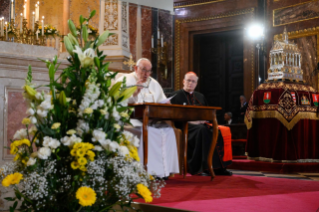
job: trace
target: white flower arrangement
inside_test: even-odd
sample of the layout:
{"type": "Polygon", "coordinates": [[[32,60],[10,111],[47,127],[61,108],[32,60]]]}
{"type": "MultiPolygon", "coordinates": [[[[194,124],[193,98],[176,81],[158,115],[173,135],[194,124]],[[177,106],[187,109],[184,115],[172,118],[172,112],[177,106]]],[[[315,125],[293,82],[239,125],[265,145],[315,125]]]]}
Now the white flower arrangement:
{"type": "Polygon", "coordinates": [[[22,122],[25,126],[14,134],[10,149],[10,153],[16,156],[13,162],[5,164],[1,169],[0,179],[3,187],[10,187],[14,189],[15,197],[7,197],[7,201],[15,201],[9,211],[14,211],[21,200],[20,211],[44,211],[49,212],[62,211],[69,212],[85,210],[90,211],[107,211],[118,203],[123,209],[130,206],[130,202],[134,199],[131,194],[136,194],[136,198],[142,198],[147,202],[151,202],[153,197],[157,197],[165,182],[156,180],[144,170],[139,160],[137,149],[139,145],[139,139],[131,133],[124,130],[124,124],[129,122],[131,110],[127,105],[127,100],[135,91],[136,87],[126,88],[125,83],[120,82],[111,87],[111,80],[115,78],[115,74],[111,74],[108,68],[108,63],[104,63],[105,56],[97,48],[108,38],[109,33],[105,32],[94,41],[88,41],[88,32],[84,23],[89,21],[96,11],[93,11],[88,19],[80,17],[81,27],[81,33],[84,43],[78,44],[76,29],[72,21],[68,22],[71,33],[64,37],[64,43],[71,56],[69,60],[71,64],[62,73],[58,80],[55,75],[59,65],[56,57],[51,61],[44,61],[49,69],[50,84],[49,82],[50,93],[38,92],[32,82],[32,71],[30,66],[23,93],[29,107],[26,112],[27,116],[22,122]]]}

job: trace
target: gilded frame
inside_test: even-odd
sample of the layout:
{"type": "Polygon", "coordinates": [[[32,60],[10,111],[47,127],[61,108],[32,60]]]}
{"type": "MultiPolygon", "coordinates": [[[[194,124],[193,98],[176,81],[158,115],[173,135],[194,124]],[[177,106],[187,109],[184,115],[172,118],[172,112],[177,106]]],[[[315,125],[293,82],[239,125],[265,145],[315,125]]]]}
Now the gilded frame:
{"type": "Polygon", "coordinates": [[[308,4],[307,3],[319,1],[319,0],[312,0],[310,1],[304,2],[293,5],[288,6],[280,8],[273,10],[273,27],[281,26],[284,25],[288,25],[288,24],[300,22],[313,19],[319,18],[319,16],[314,17],[306,19],[295,21],[294,21],[287,23],[276,25],[275,24],[275,12],[279,10],[291,7],[293,7],[304,4],[308,4]]]}
{"type": "MultiPolygon", "coordinates": [[[[288,35],[289,39],[294,39],[311,36],[317,36],[317,62],[319,62],[319,26],[316,27],[300,30],[288,32],[288,35]]],[[[282,34],[277,34],[275,35],[274,36],[274,40],[281,40],[282,34]]],[[[319,72],[317,75],[317,87],[319,90],[319,72]]]]}
{"type": "MultiPolygon", "coordinates": [[[[181,24],[186,23],[197,22],[211,20],[224,18],[242,15],[249,14],[250,14],[254,15],[255,11],[255,8],[248,8],[250,9],[245,9],[232,12],[229,12],[212,16],[206,17],[201,17],[193,19],[189,19],[175,20],[175,61],[174,82],[174,86],[175,90],[179,90],[180,88],[180,83],[181,77],[180,68],[181,58],[180,54],[181,42],[181,24]]],[[[252,62],[251,66],[252,70],[252,93],[254,90],[254,80],[255,82],[254,75],[254,69],[255,65],[254,60],[254,47],[252,44],[252,62]]]]}
{"type": "Polygon", "coordinates": [[[182,8],[187,7],[196,6],[215,3],[226,1],[227,0],[212,0],[214,1],[202,2],[203,3],[188,4],[178,6],[174,6],[174,9],[178,8],[182,8]]]}

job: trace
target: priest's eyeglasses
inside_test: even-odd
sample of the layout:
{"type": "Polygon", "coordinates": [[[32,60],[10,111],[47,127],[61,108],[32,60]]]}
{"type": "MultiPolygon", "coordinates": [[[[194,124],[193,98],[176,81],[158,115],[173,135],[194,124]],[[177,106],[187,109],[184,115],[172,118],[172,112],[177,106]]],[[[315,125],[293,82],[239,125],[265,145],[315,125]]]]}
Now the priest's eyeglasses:
{"type": "Polygon", "coordinates": [[[150,74],[151,73],[153,72],[150,70],[148,70],[144,68],[138,66],[140,70],[144,73],[150,74]]]}
{"type": "Polygon", "coordinates": [[[191,83],[196,83],[198,81],[194,80],[187,79],[186,82],[191,83]]]}

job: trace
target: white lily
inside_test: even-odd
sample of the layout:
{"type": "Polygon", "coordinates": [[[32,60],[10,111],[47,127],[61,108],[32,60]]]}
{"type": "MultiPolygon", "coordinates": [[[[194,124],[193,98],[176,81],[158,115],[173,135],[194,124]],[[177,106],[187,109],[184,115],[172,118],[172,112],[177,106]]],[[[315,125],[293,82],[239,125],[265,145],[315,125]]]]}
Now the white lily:
{"type": "Polygon", "coordinates": [[[72,51],[76,53],[77,53],[80,61],[81,62],[81,66],[84,67],[84,68],[94,64],[94,60],[95,54],[94,50],[91,48],[86,49],[83,53],[82,49],[80,47],[75,45],[75,50],[72,51]]]}

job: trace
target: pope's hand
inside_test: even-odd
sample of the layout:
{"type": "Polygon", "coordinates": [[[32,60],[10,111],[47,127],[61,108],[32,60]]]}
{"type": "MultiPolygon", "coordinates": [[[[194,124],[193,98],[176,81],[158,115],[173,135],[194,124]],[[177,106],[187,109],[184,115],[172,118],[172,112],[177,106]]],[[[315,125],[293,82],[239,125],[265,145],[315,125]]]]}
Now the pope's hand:
{"type": "MultiPolygon", "coordinates": [[[[137,88],[135,92],[134,91],[133,95],[135,98],[140,92],[143,87],[141,86],[137,86],[137,88]]],[[[138,81],[137,81],[136,85],[143,85],[142,81],[140,80],[138,81]]]]}

